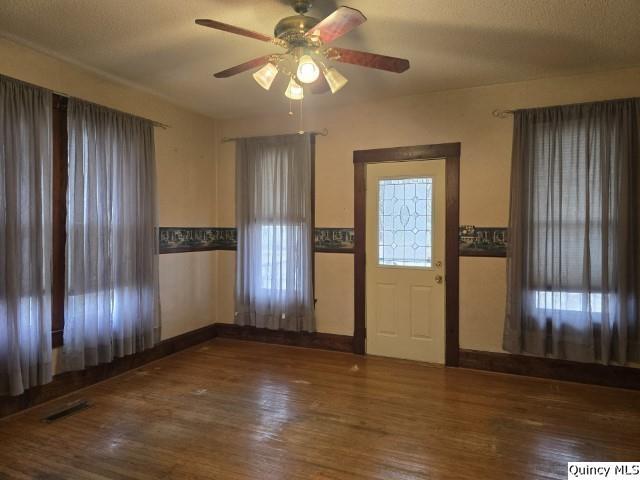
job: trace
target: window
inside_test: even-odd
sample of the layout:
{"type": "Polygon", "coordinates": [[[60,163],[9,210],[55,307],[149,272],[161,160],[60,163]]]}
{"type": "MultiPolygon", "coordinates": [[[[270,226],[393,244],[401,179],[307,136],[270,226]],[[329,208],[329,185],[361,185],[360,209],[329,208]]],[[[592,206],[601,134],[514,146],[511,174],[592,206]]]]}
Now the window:
{"type": "Polygon", "coordinates": [[[297,331],[315,331],[313,288],[313,164],[314,141],[312,135],[296,135],[239,139],[236,144],[236,223],[238,231],[236,295],[236,323],[264,328],[297,331]]]}
{"type": "Polygon", "coordinates": [[[66,287],[63,361],[66,370],[82,369],[87,366],[111,362],[114,358],[132,354],[155,346],[159,331],[156,204],[155,199],[154,127],[151,121],[70,97],[67,108],[68,142],[68,172],[65,275],[66,287]]]}
{"type": "Polygon", "coordinates": [[[563,291],[564,292],[539,291],[535,291],[535,305],[537,309],[546,311],[587,312],[598,314],[602,312],[602,294],[598,293],[587,293],[563,291]]]}
{"type": "Polygon", "coordinates": [[[0,227],[0,234],[9,285],[0,292],[0,329],[10,333],[4,344],[10,347],[7,355],[11,371],[9,385],[0,385],[0,392],[20,393],[26,388],[51,379],[51,346],[61,346],[64,334],[63,369],[80,369],[152,347],[159,337],[156,203],[155,198],[155,167],[153,126],[151,121],[73,98],[66,99],[47,90],[0,76],[0,114],[7,119],[1,131],[0,168],[9,181],[0,183],[0,202],[7,204],[7,217],[0,227]]]}
{"type": "MultiPolygon", "coordinates": [[[[52,215],[52,283],[51,298],[52,318],[51,331],[53,348],[63,346],[63,335],[65,327],[65,306],[66,284],[70,281],[67,275],[67,266],[71,260],[67,252],[69,239],[78,233],[67,227],[68,214],[67,206],[69,191],[69,169],[70,161],[68,149],[69,141],[69,131],[68,116],[69,98],[53,94],[52,116],[52,193],[51,197],[52,215]]],[[[95,302],[103,295],[107,298],[106,302],[112,305],[114,313],[114,323],[116,327],[123,317],[121,306],[126,298],[134,298],[130,288],[118,288],[109,293],[99,291],[97,277],[86,278],[86,283],[80,287],[69,283],[70,298],[75,302],[80,295],[85,303],[95,302]]],[[[134,203],[138,206],[136,230],[139,230],[147,214],[140,205],[148,205],[129,193],[130,185],[124,185],[118,193],[123,196],[128,195],[126,203],[134,203]]],[[[130,235],[133,230],[125,228],[113,221],[113,233],[119,238],[126,238],[128,246],[132,245],[130,235]]],[[[114,162],[118,142],[112,138],[98,147],[103,150],[107,144],[111,145],[113,158],[110,162],[114,162]]],[[[130,171],[126,177],[131,182],[145,182],[130,171]]],[[[136,255],[138,261],[155,250],[150,247],[148,252],[141,252],[136,255]]],[[[86,186],[90,190],[100,191],[101,184],[86,186]]],[[[119,248],[117,258],[124,258],[126,249],[119,248]]],[[[147,186],[132,189],[143,195],[147,186]]],[[[133,133],[133,127],[124,124],[123,129],[133,133]]],[[[154,178],[148,170],[141,178],[154,178]]],[[[82,230],[84,221],[73,225],[82,230]]],[[[97,131],[93,131],[90,141],[95,140],[97,131]]],[[[147,164],[139,162],[139,168],[146,168],[147,164]]],[[[116,182],[115,173],[111,177],[111,183],[116,182]]],[[[128,153],[127,156],[135,157],[135,153],[128,153]]],[[[134,148],[130,148],[130,152],[138,152],[134,148]]],[[[124,218],[121,211],[118,218],[124,218]]],[[[104,280],[100,279],[104,288],[104,280]]],[[[84,123],[82,128],[87,128],[84,123]]]]}
{"type": "Polygon", "coordinates": [[[52,367],[50,338],[51,262],[52,213],[51,209],[52,181],[51,171],[52,131],[52,94],[46,90],[0,75],[0,395],[20,395],[28,388],[49,382],[52,377],[52,367]]]}
{"type": "Polygon", "coordinates": [[[504,349],[513,353],[525,353],[584,362],[623,363],[640,359],[639,299],[640,257],[637,247],[640,233],[640,172],[637,163],[640,133],[637,120],[640,116],[640,99],[630,99],[515,111],[510,204],[507,311],[505,323],[504,349]]]}
{"type": "Polygon", "coordinates": [[[260,283],[262,288],[266,290],[283,290],[287,288],[287,240],[288,234],[287,230],[295,227],[290,227],[274,225],[261,225],[261,232],[260,265],[260,283]]]}
{"type": "Polygon", "coordinates": [[[432,267],[432,179],[427,177],[420,178],[384,179],[379,181],[378,192],[379,207],[378,211],[379,245],[379,265],[418,267],[432,267]]]}
{"type": "Polygon", "coordinates": [[[602,140],[596,135],[590,141],[592,145],[582,144],[585,128],[579,119],[565,120],[554,135],[539,133],[534,138],[536,156],[532,171],[531,208],[531,230],[530,252],[533,265],[531,271],[533,283],[538,286],[535,291],[535,305],[538,310],[549,312],[568,312],[599,313],[601,308],[602,276],[606,267],[607,259],[602,250],[604,236],[615,227],[618,219],[614,212],[607,218],[608,224],[603,224],[603,203],[610,201],[606,197],[612,185],[606,185],[600,175],[601,168],[608,168],[599,164],[606,161],[599,153],[602,140]],[[590,291],[581,291],[587,284],[590,291]],[[594,149],[591,154],[587,153],[588,148],[594,149]]]}

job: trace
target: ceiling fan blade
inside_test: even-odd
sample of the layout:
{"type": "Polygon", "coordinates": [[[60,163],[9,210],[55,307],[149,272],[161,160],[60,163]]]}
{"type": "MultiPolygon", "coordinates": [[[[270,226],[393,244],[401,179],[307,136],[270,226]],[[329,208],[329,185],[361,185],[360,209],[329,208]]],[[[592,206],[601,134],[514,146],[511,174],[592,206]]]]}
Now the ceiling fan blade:
{"type": "Polygon", "coordinates": [[[198,19],[194,22],[199,25],[211,28],[228,32],[262,41],[267,42],[274,42],[274,37],[238,27],[213,20],[207,19],[198,19]]]}
{"type": "Polygon", "coordinates": [[[322,94],[326,93],[330,91],[330,87],[328,83],[323,74],[321,74],[316,81],[309,85],[309,88],[312,94],[322,94]]]}
{"type": "Polygon", "coordinates": [[[378,69],[396,73],[401,73],[409,69],[410,65],[409,60],[400,58],[376,54],[354,50],[336,47],[332,47],[327,53],[327,57],[340,62],[378,69]]]}
{"type": "Polygon", "coordinates": [[[251,70],[255,68],[260,67],[268,63],[272,55],[267,55],[265,56],[256,58],[246,62],[214,74],[215,78],[227,78],[246,71],[251,70]]]}
{"type": "Polygon", "coordinates": [[[322,20],[315,26],[306,32],[305,36],[308,38],[318,38],[322,43],[326,44],[344,35],[366,21],[366,17],[358,10],[348,7],[340,7],[322,20]]]}

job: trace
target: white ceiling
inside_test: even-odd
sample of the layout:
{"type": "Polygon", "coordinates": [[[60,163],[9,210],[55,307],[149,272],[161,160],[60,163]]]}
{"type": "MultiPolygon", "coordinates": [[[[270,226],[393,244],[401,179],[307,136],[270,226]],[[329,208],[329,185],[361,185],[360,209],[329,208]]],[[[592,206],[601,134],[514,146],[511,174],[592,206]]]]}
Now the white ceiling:
{"type": "MultiPolygon", "coordinates": [[[[349,85],[335,95],[327,94],[309,99],[308,105],[329,105],[442,90],[640,65],[640,0],[344,0],[344,4],[361,10],[368,18],[367,23],[335,42],[340,46],[407,58],[411,61],[411,69],[401,75],[338,63],[338,69],[350,79],[349,85]]],[[[267,93],[254,82],[249,72],[227,79],[214,79],[212,73],[279,49],[269,44],[195,25],[195,18],[209,18],[270,34],[279,19],[294,13],[287,0],[0,0],[0,34],[27,43],[89,67],[134,83],[171,99],[181,105],[217,118],[235,117],[289,107],[281,92],[286,85],[278,83],[267,93]]],[[[317,0],[310,14],[321,17],[331,12],[337,4],[331,0],[317,0]]]]}

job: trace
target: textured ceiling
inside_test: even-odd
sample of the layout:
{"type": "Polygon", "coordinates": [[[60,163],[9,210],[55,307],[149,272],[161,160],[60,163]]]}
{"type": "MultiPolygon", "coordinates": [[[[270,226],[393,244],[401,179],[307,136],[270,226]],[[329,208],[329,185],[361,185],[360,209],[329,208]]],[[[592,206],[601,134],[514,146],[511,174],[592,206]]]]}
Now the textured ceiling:
{"type": "MultiPolygon", "coordinates": [[[[365,24],[337,41],[336,45],[408,58],[412,69],[400,75],[340,64],[338,69],[350,79],[349,84],[336,95],[327,94],[306,100],[308,106],[354,102],[371,99],[640,65],[640,0],[345,0],[344,4],[361,10],[369,18],[365,24]]],[[[212,73],[279,49],[272,45],[195,25],[195,18],[209,18],[270,34],[279,19],[293,13],[287,0],[0,0],[0,34],[139,85],[171,99],[181,105],[217,118],[234,117],[289,107],[282,94],[285,84],[276,82],[270,92],[265,92],[253,80],[249,72],[230,79],[213,79],[212,73]]],[[[317,0],[310,14],[320,17],[329,13],[337,5],[332,0],[317,0]]]]}

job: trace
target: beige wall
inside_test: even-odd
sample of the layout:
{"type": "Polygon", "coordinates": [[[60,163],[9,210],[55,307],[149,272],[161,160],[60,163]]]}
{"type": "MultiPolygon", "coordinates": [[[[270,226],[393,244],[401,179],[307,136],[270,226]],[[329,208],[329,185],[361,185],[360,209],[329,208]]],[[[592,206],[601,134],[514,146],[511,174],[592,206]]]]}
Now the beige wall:
{"type": "MultiPolygon", "coordinates": [[[[167,124],[170,129],[155,128],[160,226],[210,226],[216,224],[215,197],[216,174],[215,157],[215,123],[212,119],[193,113],[174,105],[160,97],[110,80],[86,70],[0,38],[0,73],[15,78],[167,124]]],[[[168,338],[215,322],[217,252],[194,253],[160,255],[160,275],[162,322],[162,338],[168,338]]]]}
{"type": "MultiPolygon", "coordinates": [[[[460,223],[482,226],[506,226],[508,210],[509,167],[512,121],[495,119],[490,113],[495,109],[533,107],[640,95],[640,68],[612,72],[473,88],[391,99],[333,109],[304,112],[304,129],[329,129],[329,136],[317,139],[316,184],[316,224],[320,227],[353,227],[353,174],[352,155],[354,150],[431,143],[462,142],[460,223]]],[[[163,226],[234,226],[234,144],[219,142],[220,137],[281,133],[299,130],[298,119],[288,119],[284,97],[282,111],[270,116],[219,121],[189,112],[155,95],[114,81],[4,39],[0,39],[0,73],[171,125],[168,130],[156,129],[160,222],[163,226]]],[[[160,265],[163,339],[218,321],[232,322],[235,253],[220,251],[161,255],[160,265]]],[[[462,347],[500,352],[505,290],[505,261],[497,258],[461,258],[460,287],[460,330],[462,347]]],[[[348,254],[316,254],[316,285],[318,330],[323,332],[351,335],[353,330],[353,257],[348,254]]]]}
{"type": "MultiPolygon", "coordinates": [[[[353,150],[448,142],[462,142],[460,223],[482,226],[507,226],[512,120],[495,119],[491,113],[494,109],[509,109],[562,104],[640,95],[640,68],[612,72],[481,87],[392,99],[322,111],[305,111],[305,129],[329,129],[329,135],[317,139],[316,182],[316,226],[321,227],[353,227],[353,173],[352,156],[353,150]]],[[[500,351],[506,282],[505,277],[505,260],[500,258],[465,258],[460,259],[460,343],[463,348],[500,351]]],[[[351,254],[316,254],[316,276],[317,318],[319,331],[341,334],[353,334],[353,263],[351,254]]],[[[220,122],[220,134],[224,136],[256,135],[296,131],[299,127],[282,112],[269,117],[247,118],[220,122]]],[[[224,144],[219,148],[218,187],[218,226],[234,225],[233,194],[234,144],[224,144]]],[[[218,321],[231,322],[233,317],[234,252],[220,252],[218,278],[220,286],[218,302],[218,321]]]]}

